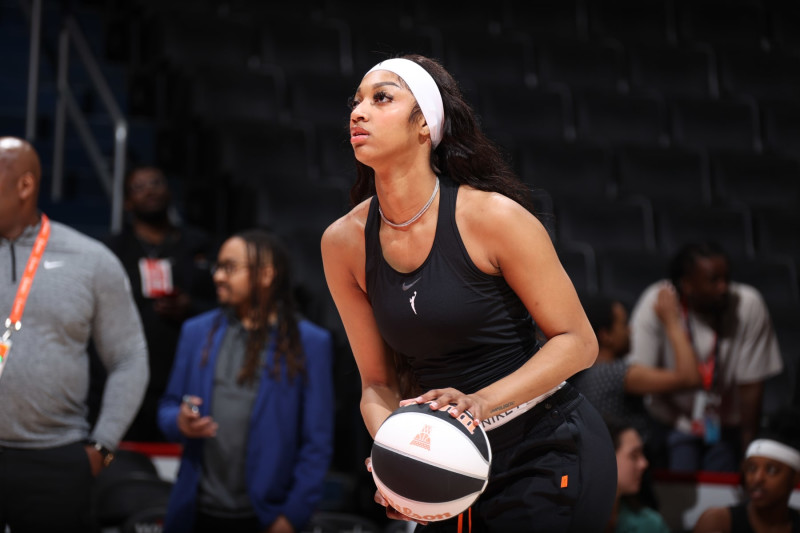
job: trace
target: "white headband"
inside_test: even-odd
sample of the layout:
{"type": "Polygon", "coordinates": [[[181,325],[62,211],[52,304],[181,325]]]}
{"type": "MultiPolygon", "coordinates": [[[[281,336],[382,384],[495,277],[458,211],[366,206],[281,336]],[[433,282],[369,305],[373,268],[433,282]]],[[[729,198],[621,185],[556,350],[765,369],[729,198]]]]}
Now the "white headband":
{"type": "Polygon", "coordinates": [[[796,449],[774,440],[766,439],[759,439],[752,442],[747,449],[745,457],[757,456],[769,458],[784,463],[800,473],[800,453],[796,449]]]}
{"type": "Polygon", "coordinates": [[[444,112],[441,94],[436,83],[429,73],[421,66],[413,61],[401,58],[392,58],[384,61],[374,66],[367,74],[376,70],[384,70],[395,73],[403,79],[415,97],[429,128],[433,148],[435,149],[442,139],[443,133],[444,112]]]}

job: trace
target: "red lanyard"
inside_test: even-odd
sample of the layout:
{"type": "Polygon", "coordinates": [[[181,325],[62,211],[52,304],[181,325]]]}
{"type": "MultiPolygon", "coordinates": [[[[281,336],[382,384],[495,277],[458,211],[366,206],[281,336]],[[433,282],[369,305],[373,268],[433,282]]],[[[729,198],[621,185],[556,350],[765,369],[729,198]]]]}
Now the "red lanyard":
{"type": "MultiPolygon", "coordinates": [[[[718,370],[716,362],[719,346],[718,332],[714,328],[714,339],[713,344],[708,356],[704,361],[697,360],[698,370],[701,376],[703,388],[708,391],[712,389],[716,383],[718,370]]],[[[694,345],[693,331],[691,325],[686,304],[681,305],[687,332],[689,336],[690,342],[694,345]]]]}
{"type": "Polygon", "coordinates": [[[7,330],[6,334],[3,338],[8,338],[12,329],[17,330],[21,328],[21,319],[31,288],[37,269],[50,236],[50,223],[48,218],[45,214],[41,214],[41,226],[18,287],[16,296],[13,304],[11,313],[5,323],[7,330]]]}

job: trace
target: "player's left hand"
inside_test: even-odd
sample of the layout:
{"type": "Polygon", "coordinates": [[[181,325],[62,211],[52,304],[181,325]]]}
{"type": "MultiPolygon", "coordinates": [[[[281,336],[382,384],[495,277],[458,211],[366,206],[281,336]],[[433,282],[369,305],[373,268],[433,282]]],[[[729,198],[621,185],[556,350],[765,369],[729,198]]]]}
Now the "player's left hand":
{"type": "Polygon", "coordinates": [[[478,396],[465,394],[454,388],[432,389],[422,395],[412,399],[405,399],[400,402],[401,407],[415,403],[419,404],[429,402],[432,409],[436,410],[451,406],[450,412],[451,416],[456,417],[460,416],[464,411],[468,411],[476,421],[482,421],[489,408],[478,396]]]}

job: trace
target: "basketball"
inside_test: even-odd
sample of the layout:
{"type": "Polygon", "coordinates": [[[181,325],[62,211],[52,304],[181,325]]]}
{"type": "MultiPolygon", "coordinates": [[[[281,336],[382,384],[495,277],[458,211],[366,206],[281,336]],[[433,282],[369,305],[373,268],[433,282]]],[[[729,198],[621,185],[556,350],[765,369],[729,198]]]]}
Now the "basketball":
{"type": "Polygon", "coordinates": [[[371,453],[373,479],[381,493],[391,506],[410,518],[427,521],[445,520],[456,516],[468,508],[484,490],[488,482],[491,460],[491,449],[485,432],[469,413],[462,413],[457,419],[450,414],[451,405],[438,410],[432,410],[428,404],[412,404],[395,410],[382,424],[376,434],[371,453]]]}

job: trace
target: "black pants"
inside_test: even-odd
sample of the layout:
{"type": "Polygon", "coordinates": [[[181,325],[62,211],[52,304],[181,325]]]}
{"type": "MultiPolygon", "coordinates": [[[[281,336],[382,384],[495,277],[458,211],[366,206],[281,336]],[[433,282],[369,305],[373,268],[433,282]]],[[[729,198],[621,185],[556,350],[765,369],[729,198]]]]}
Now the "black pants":
{"type": "Polygon", "coordinates": [[[461,518],[456,518],[417,527],[415,532],[430,533],[462,531],[508,533],[589,533],[603,530],[610,516],[616,492],[617,471],[614,447],[605,424],[598,412],[569,384],[524,414],[488,433],[493,455],[489,485],[471,509],[471,528],[469,514],[465,512],[461,518]]]}
{"type": "Polygon", "coordinates": [[[60,447],[36,450],[0,447],[0,533],[9,525],[11,533],[40,533],[45,532],[74,533],[85,533],[93,531],[90,516],[90,506],[93,482],[88,456],[82,443],[78,442],[60,447]]]}

